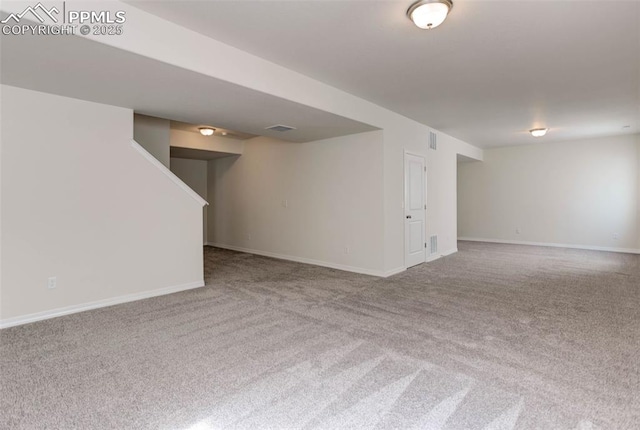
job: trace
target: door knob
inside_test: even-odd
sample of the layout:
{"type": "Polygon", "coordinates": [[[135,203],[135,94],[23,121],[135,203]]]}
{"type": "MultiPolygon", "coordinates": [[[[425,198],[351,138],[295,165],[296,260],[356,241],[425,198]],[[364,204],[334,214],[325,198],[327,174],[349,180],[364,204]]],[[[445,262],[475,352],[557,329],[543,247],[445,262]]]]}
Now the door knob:
{"type": "Polygon", "coordinates": [[[413,217],[411,215],[407,215],[406,218],[406,219],[410,219],[413,217]]]}

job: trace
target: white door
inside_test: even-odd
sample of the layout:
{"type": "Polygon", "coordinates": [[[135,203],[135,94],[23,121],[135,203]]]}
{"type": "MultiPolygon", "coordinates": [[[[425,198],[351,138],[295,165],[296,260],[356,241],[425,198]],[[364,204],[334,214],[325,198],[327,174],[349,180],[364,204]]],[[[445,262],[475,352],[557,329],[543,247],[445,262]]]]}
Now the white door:
{"type": "Polygon", "coordinates": [[[405,169],[405,195],[404,199],[405,217],[405,264],[407,268],[425,262],[425,219],[426,211],[425,200],[426,195],[425,188],[426,184],[425,177],[425,158],[410,154],[405,154],[404,171],[405,169]]]}

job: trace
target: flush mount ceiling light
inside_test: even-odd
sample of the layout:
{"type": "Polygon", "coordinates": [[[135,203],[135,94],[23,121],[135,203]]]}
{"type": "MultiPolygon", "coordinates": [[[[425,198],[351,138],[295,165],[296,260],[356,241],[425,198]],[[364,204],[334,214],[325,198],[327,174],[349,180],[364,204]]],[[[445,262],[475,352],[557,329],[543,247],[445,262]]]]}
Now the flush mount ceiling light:
{"type": "Polygon", "coordinates": [[[411,5],[407,12],[407,16],[413,21],[416,26],[422,29],[433,29],[443,23],[453,6],[453,2],[450,0],[420,0],[411,5]]]}
{"type": "Polygon", "coordinates": [[[215,130],[214,128],[208,127],[199,127],[198,129],[203,136],[210,136],[214,134],[215,130]]]}
{"type": "Polygon", "coordinates": [[[545,135],[547,133],[548,129],[546,128],[535,128],[537,129],[533,129],[529,130],[529,131],[533,137],[541,137],[545,135]]]}

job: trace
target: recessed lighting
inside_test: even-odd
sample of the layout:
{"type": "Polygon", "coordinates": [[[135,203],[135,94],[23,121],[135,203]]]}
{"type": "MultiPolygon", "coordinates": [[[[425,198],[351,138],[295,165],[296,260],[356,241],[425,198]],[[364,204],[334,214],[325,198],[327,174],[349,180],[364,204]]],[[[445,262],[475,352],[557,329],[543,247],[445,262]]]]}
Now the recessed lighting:
{"type": "Polygon", "coordinates": [[[625,125],[621,128],[625,129],[629,129],[630,127],[630,125],[625,125]]]}
{"type": "Polygon", "coordinates": [[[541,137],[545,135],[547,133],[548,129],[546,128],[535,128],[537,129],[533,129],[529,130],[529,131],[533,137],[541,137]]]}
{"type": "Polygon", "coordinates": [[[224,136],[226,136],[228,133],[225,131],[224,130],[221,134],[224,136]]]}
{"type": "Polygon", "coordinates": [[[453,6],[453,2],[450,0],[419,0],[411,5],[407,12],[407,16],[413,21],[416,26],[422,29],[432,29],[437,27],[443,23],[453,6]]]}
{"type": "Polygon", "coordinates": [[[215,130],[214,128],[208,127],[199,127],[199,129],[200,133],[204,136],[210,136],[214,134],[215,130]]]}

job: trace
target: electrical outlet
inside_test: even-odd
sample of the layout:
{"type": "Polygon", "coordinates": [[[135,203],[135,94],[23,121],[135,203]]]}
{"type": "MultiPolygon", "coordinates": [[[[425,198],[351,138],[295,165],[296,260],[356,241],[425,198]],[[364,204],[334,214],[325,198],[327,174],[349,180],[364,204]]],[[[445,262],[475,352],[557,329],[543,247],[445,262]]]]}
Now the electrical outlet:
{"type": "Polygon", "coordinates": [[[47,285],[48,289],[52,289],[56,288],[57,284],[57,278],[55,277],[50,277],[49,276],[47,285]]]}
{"type": "Polygon", "coordinates": [[[246,236],[248,241],[251,241],[252,237],[252,236],[251,234],[247,234],[247,236],[246,236]]]}
{"type": "Polygon", "coordinates": [[[287,208],[288,206],[288,200],[282,200],[281,204],[283,206],[281,207],[287,208]]]}
{"type": "Polygon", "coordinates": [[[615,240],[618,240],[619,238],[619,234],[617,233],[613,233],[612,237],[614,241],[615,240]]]}
{"type": "Polygon", "coordinates": [[[521,230],[518,226],[515,230],[515,233],[519,235],[520,233],[521,235],[521,230]]]}
{"type": "Polygon", "coordinates": [[[348,246],[344,248],[344,252],[345,254],[349,254],[350,253],[350,249],[348,246]]]}

